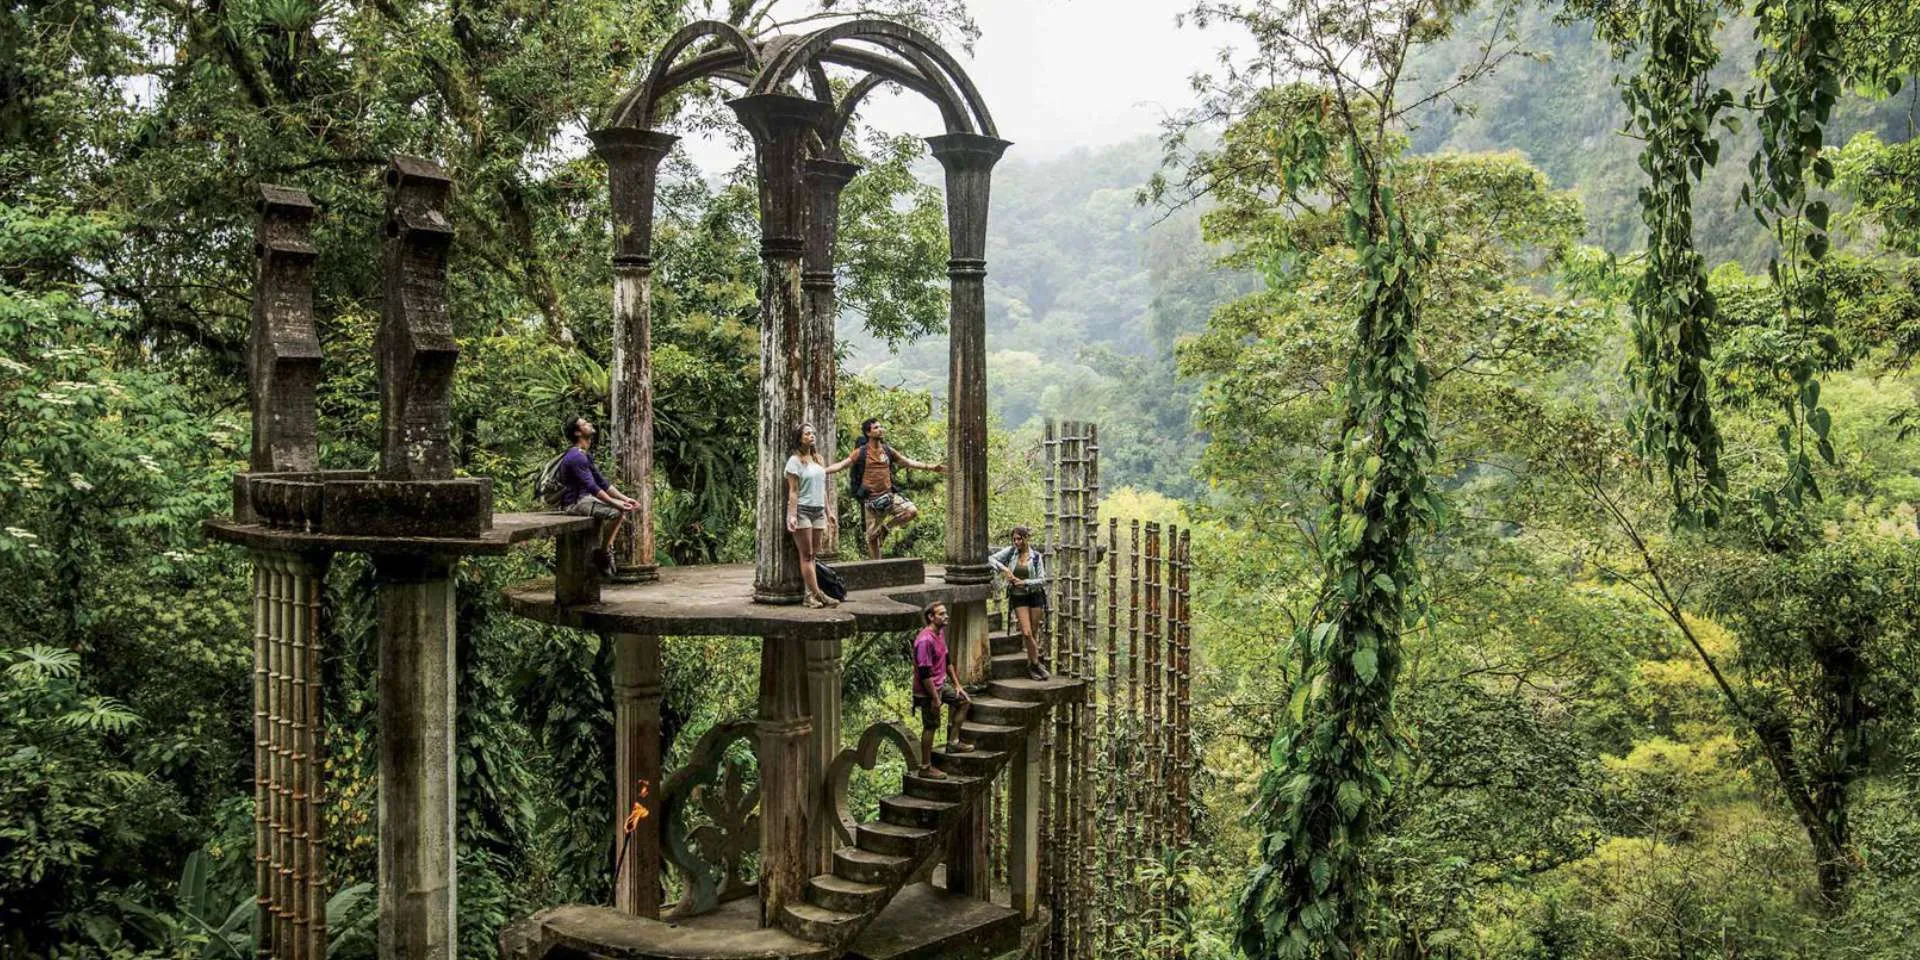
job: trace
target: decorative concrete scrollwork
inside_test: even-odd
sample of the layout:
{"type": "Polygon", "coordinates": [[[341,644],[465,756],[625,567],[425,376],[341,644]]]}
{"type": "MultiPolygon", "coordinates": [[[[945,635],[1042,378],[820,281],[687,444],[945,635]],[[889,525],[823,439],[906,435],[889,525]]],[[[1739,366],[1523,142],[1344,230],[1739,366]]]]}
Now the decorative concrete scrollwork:
{"type": "Polygon", "coordinates": [[[877,767],[881,746],[890,744],[897,748],[910,771],[916,762],[917,748],[913,733],[903,723],[888,721],[873,724],[864,731],[855,746],[842,750],[826,772],[824,806],[834,814],[836,832],[842,844],[853,845],[858,822],[849,809],[847,794],[852,767],[857,763],[862,769],[872,771],[877,767]]]}
{"type": "Polygon", "coordinates": [[[697,743],[687,765],[667,779],[661,802],[662,849],[666,860],[678,869],[685,884],[681,898],[669,913],[680,918],[707,913],[722,903],[753,893],[754,885],[745,875],[746,858],[759,852],[759,786],[745,786],[746,764],[727,758],[728,749],[737,741],[755,742],[757,722],[743,719],[714,726],[697,743]],[[691,804],[706,816],[706,822],[690,827],[686,819],[691,804]]]}

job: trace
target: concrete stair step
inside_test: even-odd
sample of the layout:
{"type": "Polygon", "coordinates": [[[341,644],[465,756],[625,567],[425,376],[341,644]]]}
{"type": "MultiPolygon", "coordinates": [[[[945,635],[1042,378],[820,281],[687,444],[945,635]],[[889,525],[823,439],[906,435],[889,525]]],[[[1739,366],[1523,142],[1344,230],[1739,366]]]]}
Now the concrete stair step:
{"type": "Polygon", "coordinates": [[[956,775],[954,771],[942,771],[948,774],[947,778],[937,780],[922,777],[915,773],[909,773],[903,777],[904,793],[909,796],[952,803],[960,803],[966,801],[972,787],[977,781],[974,777],[956,775]]]}
{"type": "Polygon", "coordinates": [[[1001,725],[1026,727],[1045,714],[1045,705],[1038,703],[1009,700],[987,695],[973,697],[973,706],[969,714],[970,721],[1001,725]]]}
{"type": "Polygon", "coordinates": [[[987,778],[996,774],[1009,756],[1005,751],[985,749],[980,744],[973,744],[978,749],[968,752],[951,752],[945,745],[934,748],[934,766],[950,775],[955,774],[971,778],[987,778]]]}
{"type": "Polygon", "coordinates": [[[1056,704],[1077,695],[1085,682],[1056,675],[1051,679],[1042,682],[1026,679],[994,679],[989,684],[989,693],[994,697],[1009,700],[1042,704],[1056,704]]]}
{"type": "Polygon", "coordinates": [[[903,880],[912,867],[913,861],[905,857],[876,853],[856,847],[841,847],[835,851],[833,876],[859,883],[885,885],[890,886],[903,880]]]}
{"type": "Polygon", "coordinates": [[[854,936],[868,918],[865,914],[839,912],[806,903],[787,903],[781,910],[781,927],[788,933],[801,939],[821,943],[839,943],[854,936]]]}
{"type": "Polygon", "coordinates": [[[1025,740],[1027,731],[1023,726],[994,724],[970,720],[960,726],[960,734],[963,739],[986,751],[1010,751],[1025,740]]]}
{"type": "Polygon", "coordinates": [[[939,835],[937,830],[882,822],[860,823],[856,830],[856,845],[860,849],[875,853],[906,858],[916,858],[930,849],[939,835]]]}
{"type": "Polygon", "coordinates": [[[991,652],[995,655],[1014,653],[1024,653],[1025,647],[1024,636],[1017,632],[1002,631],[989,634],[991,652]]]}
{"type": "Polygon", "coordinates": [[[850,880],[831,874],[823,874],[810,878],[806,892],[807,902],[824,909],[851,914],[864,914],[876,912],[884,906],[891,890],[888,885],[850,880]]]}
{"type": "Polygon", "coordinates": [[[1029,678],[1028,665],[1024,652],[994,655],[990,661],[991,679],[1018,679],[1029,678]]]}
{"type": "Polygon", "coordinates": [[[903,794],[882,798],[880,802],[881,819],[885,822],[903,826],[937,828],[959,807],[958,803],[927,799],[903,794]]]}

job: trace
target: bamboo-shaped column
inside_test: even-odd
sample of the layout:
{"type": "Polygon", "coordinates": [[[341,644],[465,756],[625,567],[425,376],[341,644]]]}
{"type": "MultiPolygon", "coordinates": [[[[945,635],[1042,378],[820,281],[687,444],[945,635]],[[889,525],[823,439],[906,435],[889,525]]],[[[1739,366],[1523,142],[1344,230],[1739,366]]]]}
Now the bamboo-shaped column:
{"type": "Polygon", "coordinates": [[[621,527],[612,551],[617,564],[616,582],[640,582],[657,577],[653,523],[652,473],[654,444],[651,383],[652,261],[651,250],[658,168],[678,138],[658,131],[616,127],[590,132],[596,153],[607,163],[614,230],[612,264],[614,276],[611,396],[614,482],[640,505],[621,527]]]}
{"type": "Polygon", "coordinates": [[[1120,796],[1124,782],[1120,767],[1122,758],[1118,720],[1119,700],[1118,584],[1119,550],[1117,518],[1108,518],[1105,562],[1107,575],[1107,614],[1105,646],[1106,671],[1104,689],[1106,739],[1100,783],[1101,788],[1102,898],[1100,908],[1104,919],[1101,949],[1102,955],[1111,956],[1116,948],[1116,929],[1122,921],[1123,899],[1119,885],[1124,879],[1118,862],[1125,850],[1121,842],[1120,796]]]}
{"type": "MultiPolygon", "coordinates": [[[[1146,786],[1147,855],[1157,862],[1164,851],[1164,820],[1166,808],[1164,754],[1167,746],[1162,723],[1164,668],[1161,663],[1162,639],[1161,527],[1156,522],[1146,525],[1144,644],[1147,658],[1145,666],[1146,786]]],[[[1157,884],[1150,896],[1145,913],[1149,919],[1148,935],[1158,935],[1166,904],[1162,887],[1157,884]]]]}
{"type": "MultiPolygon", "coordinates": [[[[807,229],[801,281],[804,294],[806,353],[805,421],[816,429],[816,447],[828,461],[837,456],[837,371],[836,338],[837,303],[834,258],[837,239],[840,199],[843,189],[860,170],[859,165],[831,159],[805,160],[804,171],[811,207],[807,229]]],[[[827,496],[828,527],[819,548],[823,556],[837,556],[839,548],[838,497],[827,496]]]]}
{"type": "Polygon", "coordinates": [[[1140,681],[1141,669],[1140,627],[1141,557],[1141,524],[1137,518],[1130,521],[1128,644],[1128,672],[1127,713],[1129,728],[1126,789],[1126,844],[1128,853],[1126,867],[1128,897],[1127,910],[1136,927],[1143,908],[1138,887],[1138,863],[1144,831],[1140,823],[1143,810],[1144,770],[1142,766],[1144,753],[1144,726],[1142,722],[1140,681]]]}
{"type": "Polygon", "coordinates": [[[1097,736],[1096,717],[1099,663],[1094,654],[1099,626],[1098,589],[1099,450],[1097,425],[1082,423],[1082,505],[1077,542],[1081,625],[1081,654],[1086,682],[1081,691],[1080,722],[1083,730],[1080,763],[1080,823],[1083,866],[1079,877],[1082,888],[1083,956],[1099,956],[1096,937],[1104,925],[1094,926],[1099,913],[1096,903],[1098,832],[1094,742],[1097,736]]]}
{"type": "MultiPolygon", "coordinates": [[[[255,869],[259,956],[321,959],[325,952],[325,860],[319,804],[321,743],[320,606],[329,558],[325,553],[305,554],[258,550],[251,553],[254,583],[255,869]]],[[[309,235],[314,206],[302,190],[262,185],[256,228],[256,276],[249,346],[249,394],[254,423],[249,467],[254,473],[303,472],[318,468],[314,397],[322,358],[312,319],[312,282],[315,253],[309,235]]]]}
{"type": "Polygon", "coordinates": [[[661,707],[663,696],[661,638],[652,634],[614,634],[614,818],[615,856],[619,868],[615,874],[614,907],[629,914],[656,919],[660,909],[660,832],[653,816],[658,810],[661,781],[661,707]],[[638,804],[644,813],[630,831],[625,828],[638,804]]]}
{"type": "Polygon", "coordinates": [[[951,133],[928,138],[932,153],[945,170],[950,246],[950,359],[948,427],[947,581],[955,583],[988,583],[991,569],[986,562],[988,543],[987,409],[984,283],[986,274],[985,251],[992,169],[1010,143],[982,134],[951,133]]]}
{"type": "Polygon", "coordinates": [[[809,209],[803,163],[807,140],[831,118],[831,106],[813,100],[781,94],[763,94],[734,99],[729,104],[754,138],[759,176],[763,266],[758,457],[756,475],[756,569],[753,600],[758,603],[799,604],[803,594],[797,555],[785,526],[786,490],[783,469],[795,432],[806,413],[808,346],[800,277],[809,209]]]}

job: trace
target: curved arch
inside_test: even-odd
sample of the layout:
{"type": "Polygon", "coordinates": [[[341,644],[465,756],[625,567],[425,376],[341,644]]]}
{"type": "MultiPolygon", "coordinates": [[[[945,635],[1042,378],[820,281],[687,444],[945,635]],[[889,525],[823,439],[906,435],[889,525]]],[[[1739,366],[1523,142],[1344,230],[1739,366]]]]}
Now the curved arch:
{"type": "MultiPolygon", "coordinates": [[[[963,101],[960,94],[932,60],[911,45],[890,39],[861,37],[857,39],[891,51],[907,62],[938,90],[939,96],[929,98],[939,110],[947,132],[975,132],[976,127],[961,105],[963,101]]],[[[847,44],[838,44],[828,49],[848,49],[847,44]]]]}
{"type": "MultiPolygon", "coordinates": [[[[609,126],[635,126],[645,129],[652,129],[654,106],[665,93],[697,76],[720,71],[727,67],[715,66],[699,74],[688,74],[672,85],[663,84],[674,62],[686,48],[706,37],[715,37],[724,42],[738,58],[731,66],[746,66],[750,73],[761,70],[761,54],[752,41],[734,25],[719,21],[701,20],[688,24],[668,39],[650,66],[646,77],[616,102],[610,114],[609,126]],[[637,109],[638,117],[630,117],[637,109]]],[[[705,53],[695,59],[706,59],[705,53]]]]}
{"type": "MultiPolygon", "coordinates": [[[[884,21],[863,19],[846,22],[819,30],[769,60],[754,83],[754,93],[771,93],[806,62],[820,57],[821,53],[840,40],[863,40],[887,46],[897,52],[908,46],[931,60],[959,91],[951,108],[970,112],[981,133],[997,137],[997,129],[982,97],[957,61],[930,38],[908,27],[884,21]]],[[[963,127],[949,132],[976,132],[963,127]]]]}
{"type": "Polygon", "coordinates": [[[864,98],[883,83],[893,81],[875,73],[869,73],[859,78],[838,105],[829,127],[820,134],[830,159],[844,159],[844,150],[841,141],[854,112],[864,98]]]}

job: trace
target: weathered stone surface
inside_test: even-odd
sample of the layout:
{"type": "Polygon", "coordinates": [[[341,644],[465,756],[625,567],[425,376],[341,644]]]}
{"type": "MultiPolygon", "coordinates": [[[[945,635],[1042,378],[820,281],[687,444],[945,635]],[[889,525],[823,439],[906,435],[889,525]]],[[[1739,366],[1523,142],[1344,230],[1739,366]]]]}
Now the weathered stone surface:
{"type": "Polygon", "coordinates": [[[652,499],[653,431],[651,367],[652,275],[651,241],[658,167],[679,138],[655,131],[616,127],[590,132],[597,153],[608,165],[614,232],[613,362],[610,383],[612,417],[610,426],[616,486],[640,504],[620,530],[613,549],[618,568],[614,579],[625,583],[652,579],[656,570],[652,499]]]}
{"type": "Polygon", "coordinates": [[[318,461],[314,397],[321,370],[321,349],[313,325],[312,300],[313,266],[316,256],[309,231],[315,208],[304,190],[262,184],[256,233],[256,267],[249,350],[249,393],[253,421],[250,466],[256,471],[306,471],[316,469],[318,461]]]}
{"type": "Polygon", "coordinates": [[[957,582],[987,582],[991,575],[986,560],[988,543],[987,488],[987,412],[984,284],[986,272],[985,245],[992,168],[1010,144],[994,137],[968,133],[953,133],[927,138],[933,153],[945,169],[950,245],[950,367],[949,371],[947,568],[949,578],[957,582]]]}
{"type": "Polygon", "coordinates": [[[458,352],[445,300],[446,258],[454,230],[444,210],[452,184],[446,173],[430,161],[398,156],[386,174],[389,198],[384,251],[384,305],[376,340],[381,388],[382,476],[392,480],[439,480],[453,477],[450,430],[450,391],[458,352]]]}
{"type": "Polygon", "coordinates": [[[661,567],[658,580],[648,584],[604,586],[599,604],[565,607],[553,604],[551,582],[537,581],[516,585],[505,591],[511,609],[516,615],[592,631],[644,633],[662,636],[758,636],[791,640],[846,638],[857,632],[917,629],[922,622],[921,608],[936,598],[949,603],[984,600],[991,587],[985,584],[960,586],[941,582],[938,568],[929,571],[925,582],[850,593],[840,606],[827,610],[753,603],[753,568],[745,565],[661,567]]]}
{"type": "Polygon", "coordinates": [[[1021,914],[981,899],[951,893],[926,883],[905,887],[854,942],[844,956],[850,960],[964,960],[992,957],[1017,948],[1020,942],[1021,914]]]}
{"type": "Polygon", "coordinates": [[[826,960],[835,954],[820,944],[799,940],[776,928],[760,928],[758,899],[749,898],[722,905],[719,909],[688,922],[670,923],[630,916],[606,907],[571,905],[541,911],[520,928],[519,935],[535,944],[534,949],[511,960],[544,960],[548,957],[602,957],[620,960],[826,960]],[[537,938],[524,929],[528,925],[538,928],[537,938]]]}
{"type": "MultiPolygon", "coordinates": [[[[815,158],[804,162],[804,177],[811,203],[808,219],[801,280],[804,293],[805,387],[805,411],[801,421],[812,424],[816,432],[816,449],[829,461],[840,448],[837,441],[837,374],[836,323],[838,315],[834,261],[841,192],[861,167],[838,160],[815,158]]],[[[829,525],[821,543],[821,555],[834,556],[839,552],[838,497],[827,498],[829,525]]]]}
{"type": "Polygon", "coordinates": [[[809,209],[803,166],[807,141],[832,120],[832,106],[808,98],[766,93],[728,102],[754,139],[759,177],[764,275],[761,304],[760,426],[756,475],[756,570],[754,600],[770,604],[800,603],[803,594],[797,555],[785,526],[787,496],[783,468],[796,430],[807,413],[807,365],[810,358],[802,299],[801,266],[809,209]]]}
{"type": "Polygon", "coordinates": [[[306,532],[222,519],[204,520],[202,530],[212,539],[265,550],[304,552],[353,552],[374,554],[499,555],[507,553],[513,545],[592,526],[591,519],[559,514],[494,514],[491,527],[476,537],[384,537],[306,532]]]}

